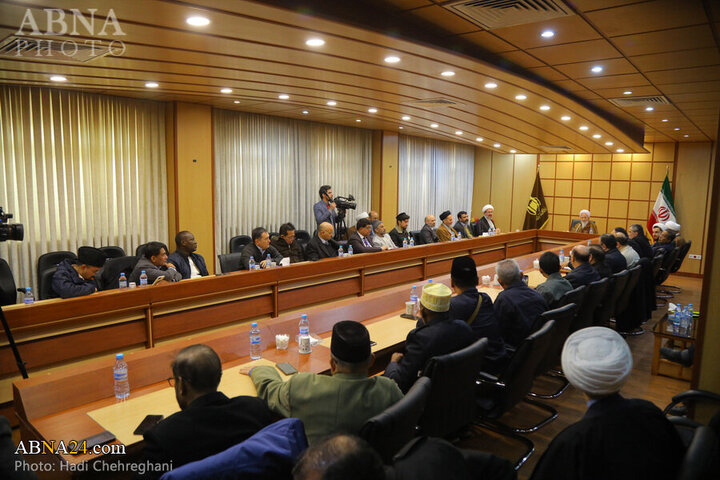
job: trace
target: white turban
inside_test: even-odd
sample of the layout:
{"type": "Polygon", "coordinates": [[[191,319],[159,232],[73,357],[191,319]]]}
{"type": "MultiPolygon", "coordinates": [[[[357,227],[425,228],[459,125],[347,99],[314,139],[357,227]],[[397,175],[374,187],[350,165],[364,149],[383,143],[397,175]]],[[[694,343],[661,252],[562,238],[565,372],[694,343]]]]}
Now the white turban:
{"type": "Polygon", "coordinates": [[[661,231],[665,231],[666,229],[666,228],[665,224],[658,222],[653,225],[653,228],[657,227],[661,229],[661,231]]]}
{"type": "Polygon", "coordinates": [[[494,209],[494,208],[491,204],[487,204],[483,206],[482,209],[483,214],[484,214],[486,210],[490,209],[494,209]]]}
{"type": "Polygon", "coordinates": [[[366,212],[361,212],[361,213],[357,215],[356,220],[364,219],[365,218],[369,218],[369,214],[366,212]]]}
{"type": "Polygon", "coordinates": [[[665,229],[669,229],[674,231],[679,233],[681,226],[675,222],[671,221],[669,221],[665,223],[665,229]]]}
{"type": "Polygon", "coordinates": [[[589,210],[585,209],[584,209],[579,212],[579,216],[580,216],[584,213],[589,217],[591,217],[591,214],[589,210]]]}
{"type": "Polygon", "coordinates": [[[631,353],[627,342],[614,330],[604,327],[589,327],[580,330],[569,336],[564,345],[561,358],[563,373],[573,386],[593,396],[604,396],[618,392],[624,384],[632,369],[633,362],[631,353]]]}

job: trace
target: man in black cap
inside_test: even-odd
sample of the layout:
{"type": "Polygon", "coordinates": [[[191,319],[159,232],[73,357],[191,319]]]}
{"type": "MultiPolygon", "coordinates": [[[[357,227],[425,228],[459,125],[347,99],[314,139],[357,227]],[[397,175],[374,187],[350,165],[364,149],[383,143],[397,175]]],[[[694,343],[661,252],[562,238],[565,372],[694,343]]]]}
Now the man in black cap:
{"type": "Polygon", "coordinates": [[[258,366],[249,370],[241,369],[241,373],[249,373],[259,397],[266,401],[273,412],[286,417],[295,417],[303,421],[310,446],[326,435],[338,432],[357,434],[364,423],[401,399],[403,395],[394,381],[381,376],[368,377],[369,369],[375,359],[371,351],[369,333],[366,327],[358,322],[346,320],[335,324],[332,331],[330,368],[332,376],[304,372],[296,374],[284,382],[274,366],[258,366]]]}
{"type": "Polygon", "coordinates": [[[492,300],[486,293],[482,293],[477,290],[478,281],[477,268],[473,259],[469,256],[454,258],[451,269],[451,286],[456,296],[451,299],[450,306],[450,318],[465,322],[471,326],[476,339],[487,337],[489,342],[488,349],[485,356],[485,363],[482,369],[492,374],[500,373],[507,363],[507,355],[504,342],[501,335],[499,326],[494,314],[492,300]]]}
{"type": "Polygon", "coordinates": [[[403,248],[403,238],[408,244],[410,241],[410,234],[408,230],[409,220],[410,217],[404,212],[400,212],[396,217],[396,227],[389,233],[390,237],[398,248],[403,248]]]}
{"type": "Polygon", "coordinates": [[[58,266],[56,271],[52,278],[52,281],[50,298],[70,298],[88,295],[97,291],[97,285],[94,278],[96,274],[104,264],[106,260],[106,254],[99,249],[87,246],[83,246],[78,249],[77,262],[73,263],[68,259],[63,260],[58,266]]]}
{"type": "Polygon", "coordinates": [[[446,210],[440,214],[441,225],[438,228],[436,233],[440,242],[445,242],[453,240],[455,237],[459,236],[458,232],[452,227],[453,218],[450,211],[446,210]]]}

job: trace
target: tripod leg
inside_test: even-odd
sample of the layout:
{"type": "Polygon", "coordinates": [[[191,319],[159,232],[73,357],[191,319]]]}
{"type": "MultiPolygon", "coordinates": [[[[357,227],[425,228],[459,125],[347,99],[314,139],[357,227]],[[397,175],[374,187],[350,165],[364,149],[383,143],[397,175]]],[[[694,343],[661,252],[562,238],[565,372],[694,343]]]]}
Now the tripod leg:
{"type": "Polygon", "coordinates": [[[9,344],[11,348],[20,372],[23,378],[27,379],[28,377],[27,371],[25,367],[25,363],[22,359],[18,350],[5,316],[0,305],[0,319],[2,322],[9,344]]]}

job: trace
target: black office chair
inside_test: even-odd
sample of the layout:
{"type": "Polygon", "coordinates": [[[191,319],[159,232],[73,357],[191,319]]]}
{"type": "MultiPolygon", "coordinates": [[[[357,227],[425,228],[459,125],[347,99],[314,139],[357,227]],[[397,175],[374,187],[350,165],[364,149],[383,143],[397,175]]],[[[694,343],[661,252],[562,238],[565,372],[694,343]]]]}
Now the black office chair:
{"type": "Polygon", "coordinates": [[[232,253],[226,254],[217,255],[220,263],[221,271],[223,274],[232,272],[242,270],[242,265],[240,260],[242,255],[241,253],[232,253]]]}
{"type": "MultiPolygon", "coordinates": [[[[663,413],[666,415],[678,415],[678,406],[682,406],[683,414],[687,414],[688,408],[692,406],[696,403],[707,404],[714,404],[718,405],[716,412],[711,418],[707,424],[720,438],[720,394],[704,390],[689,390],[680,393],[672,397],[671,403],[666,406],[663,413]]],[[[688,425],[697,428],[703,424],[685,417],[681,417],[684,421],[684,425],[688,425]]],[[[677,417],[668,417],[672,419],[677,417]]]]}
{"type": "Polygon", "coordinates": [[[124,249],[118,246],[106,246],[98,248],[106,254],[107,258],[117,258],[126,256],[124,249]]]}
{"type": "Polygon", "coordinates": [[[107,261],[102,270],[96,278],[100,290],[107,290],[119,288],[119,278],[121,273],[125,273],[128,278],[135,267],[140,258],[136,256],[122,256],[124,257],[112,258],[107,261]]]}
{"type": "Polygon", "coordinates": [[[616,323],[616,330],[624,334],[643,334],[644,330],[638,329],[643,319],[643,313],[635,307],[643,307],[644,303],[644,299],[638,295],[637,289],[642,271],[642,265],[638,264],[628,270],[628,280],[615,306],[613,317],[616,323]],[[631,306],[630,298],[634,299],[631,306]]]}
{"type": "Polygon", "coordinates": [[[310,235],[307,231],[303,230],[297,230],[295,234],[295,237],[298,242],[303,248],[308,244],[311,239],[310,235]]]}
{"type": "Polygon", "coordinates": [[[668,304],[666,299],[658,298],[657,294],[656,285],[656,280],[659,276],[662,266],[664,258],[662,252],[658,252],[651,261],[652,275],[652,296],[654,299],[654,309],[664,307],[668,304]]]}
{"type": "Polygon", "coordinates": [[[78,259],[75,253],[68,251],[56,251],[46,253],[38,257],[37,264],[36,273],[38,281],[38,295],[49,290],[50,286],[45,284],[48,280],[48,277],[51,280],[53,272],[48,276],[46,271],[52,268],[56,268],[58,264],[67,259],[71,260],[72,263],[78,259]]]}
{"type": "MultiPolygon", "coordinates": [[[[140,245],[136,248],[135,255],[136,257],[140,258],[144,256],[145,250],[148,244],[146,243],[141,245],[140,245]]],[[[168,255],[171,253],[167,246],[163,243],[162,245],[167,253],[168,253],[168,255]]]]}
{"type": "Polygon", "coordinates": [[[674,297],[673,293],[663,288],[662,285],[668,278],[672,268],[675,264],[680,252],[680,248],[676,247],[669,253],[664,255],[661,267],[655,280],[657,293],[656,297],[667,300],[674,297]]]}
{"type": "Polygon", "coordinates": [[[526,445],[526,451],[515,464],[515,470],[519,469],[532,454],[535,450],[533,442],[529,438],[517,434],[533,432],[557,418],[557,411],[553,408],[540,402],[527,398],[536,375],[536,367],[546,354],[550,346],[555,325],[554,320],[549,320],[542,328],[522,341],[513,355],[507,368],[497,377],[482,372],[478,381],[477,396],[477,402],[479,417],[475,424],[516,440],[526,445]],[[550,416],[530,427],[512,427],[500,422],[498,419],[520,402],[528,403],[549,412],[550,416]]]}
{"type": "Polygon", "coordinates": [[[38,278],[38,293],[37,291],[38,299],[41,300],[48,299],[52,297],[52,279],[58,267],[56,265],[51,267],[47,268],[42,272],[38,278]]]}
{"type": "Polygon", "coordinates": [[[476,414],[475,395],[475,384],[478,373],[481,369],[484,355],[488,345],[488,338],[482,338],[465,348],[456,352],[431,358],[426,365],[423,371],[423,375],[429,377],[432,381],[431,393],[427,401],[425,410],[419,422],[422,434],[430,436],[443,437],[449,437],[472,424],[476,414]]]}
{"type": "MultiPolygon", "coordinates": [[[[555,321],[555,328],[546,354],[537,365],[536,370],[536,375],[546,375],[560,381],[561,385],[557,390],[551,393],[543,393],[529,392],[530,397],[546,399],[553,399],[559,397],[567,388],[569,383],[561,371],[557,369],[560,364],[562,350],[565,342],[570,334],[570,328],[574,321],[578,311],[578,305],[575,303],[569,303],[559,308],[547,311],[540,315],[540,320],[543,325],[550,320],[555,321]]],[[[586,289],[584,285],[575,290],[581,289],[586,289]]]]}
{"type": "Polygon", "coordinates": [[[581,220],[579,219],[573,219],[570,224],[569,231],[573,231],[574,226],[579,223],[581,223],[581,220]]]}
{"type": "MultiPolygon", "coordinates": [[[[670,273],[676,273],[681,267],[692,245],[692,241],[687,241],[683,246],[679,248],[678,254],[673,265],[670,268],[670,273]]],[[[675,294],[682,293],[682,289],[676,286],[668,285],[663,285],[662,290],[675,294]]]]}
{"type": "Polygon", "coordinates": [[[241,253],[245,246],[252,242],[252,238],[247,235],[238,235],[230,239],[229,246],[230,253],[241,253]]]}
{"type": "Polygon", "coordinates": [[[381,413],[369,419],[360,429],[359,436],[365,440],[382,456],[385,463],[390,464],[394,455],[417,434],[417,425],[425,407],[426,402],[431,390],[431,380],[427,377],[420,377],[401,400],[381,413]]]}
{"type": "Polygon", "coordinates": [[[421,245],[425,244],[420,233],[420,230],[414,230],[416,231],[411,231],[409,232],[412,237],[413,237],[415,245],[421,245]]]}
{"type": "Polygon", "coordinates": [[[0,258],[0,306],[12,305],[17,303],[17,289],[13,274],[6,260],[0,258]]]}
{"type": "Polygon", "coordinates": [[[595,313],[606,294],[609,283],[609,278],[604,278],[598,281],[593,282],[586,286],[587,290],[585,296],[582,307],[579,307],[574,321],[571,325],[570,330],[571,334],[578,330],[592,326],[595,313]]]}
{"type": "Polygon", "coordinates": [[[611,276],[612,282],[608,287],[606,294],[600,306],[595,312],[594,323],[595,326],[607,326],[609,323],[615,308],[617,301],[621,295],[629,278],[629,270],[624,270],[611,276]]]}
{"type": "Polygon", "coordinates": [[[581,308],[585,300],[587,291],[587,287],[584,285],[578,287],[565,293],[558,301],[556,306],[553,306],[553,308],[559,308],[569,304],[573,303],[579,307],[577,308],[581,308]]]}
{"type": "Polygon", "coordinates": [[[694,430],[694,434],[684,456],[677,479],[680,480],[715,480],[720,478],[720,442],[716,434],[713,429],[707,426],[700,426],[694,430]]]}

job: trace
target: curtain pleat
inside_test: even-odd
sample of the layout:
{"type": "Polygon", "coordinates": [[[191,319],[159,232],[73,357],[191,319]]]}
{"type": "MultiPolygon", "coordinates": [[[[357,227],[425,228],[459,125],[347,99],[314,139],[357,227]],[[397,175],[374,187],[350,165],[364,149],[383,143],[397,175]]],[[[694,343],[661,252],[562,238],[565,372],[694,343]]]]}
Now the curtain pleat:
{"type": "MultiPolygon", "coordinates": [[[[456,222],[457,212],[464,210],[470,214],[473,194],[474,156],[474,148],[469,145],[401,135],[399,139],[398,192],[398,210],[406,212],[410,217],[409,228],[414,231],[423,227],[425,215],[437,216],[445,210],[450,210],[456,222]]],[[[438,226],[440,218],[436,218],[438,226]]]]}
{"type": "Polygon", "coordinates": [[[369,210],[371,199],[371,132],[367,130],[216,109],[214,113],[215,169],[215,232],[216,252],[228,253],[230,237],[242,234],[250,235],[253,228],[261,226],[272,232],[277,232],[281,224],[291,221],[297,229],[306,230],[312,234],[316,227],[312,207],[319,199],[318,190],[321,185],[330,184],[336,196],[353,194],[357,200],[357,210],[348,212],[347,223],[352,224],[357,213],[369,210]]]}
{"type": "Polygon", "coordinates": [[[138,245],[154,239],[167,242],[168,218],[164,107],[161,103],[51,89],[0,86],[0,206],[14,215],[12,222],[24,224],[25,241],[0,242],[0,256],[10,264],[18,287],[30,286],[37,295],[36,265],[38,256],[46,252],[62,250],[76,251],[82,245],[103,246],[116,244],[132,255],[138,245]]]}

